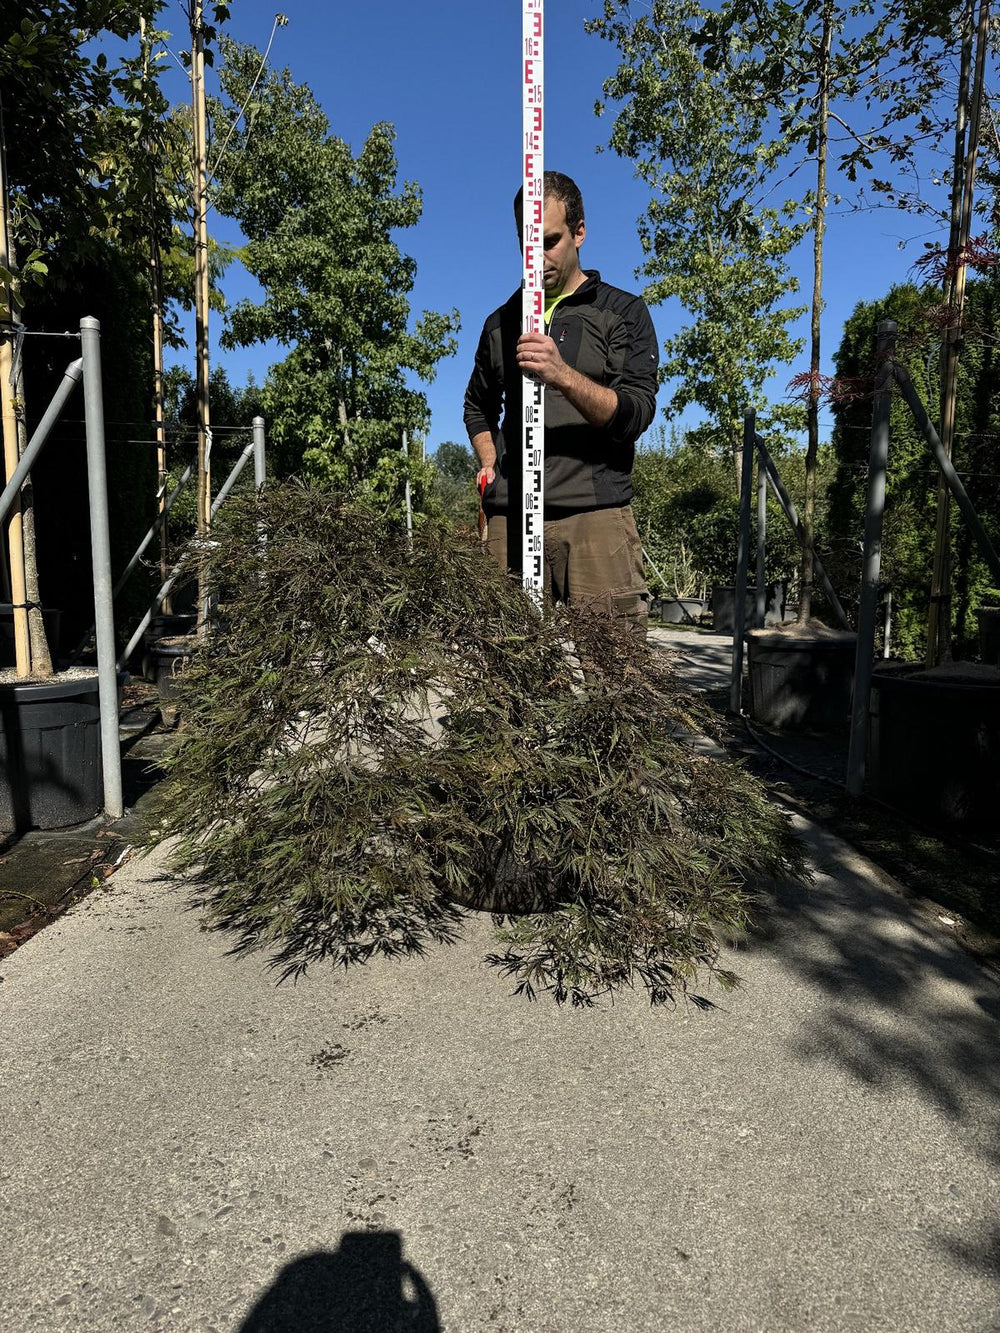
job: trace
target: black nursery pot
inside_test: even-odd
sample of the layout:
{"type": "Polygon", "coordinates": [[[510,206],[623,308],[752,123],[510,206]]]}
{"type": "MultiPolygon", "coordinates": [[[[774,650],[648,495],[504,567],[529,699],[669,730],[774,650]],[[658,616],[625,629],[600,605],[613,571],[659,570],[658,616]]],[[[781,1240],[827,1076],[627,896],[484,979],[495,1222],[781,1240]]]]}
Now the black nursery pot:
{"type": "MultiPolygon", "coordinates": [[[[712,629],[714,633],[735,634],[735,586],[715,584],[712,590],[712,629]]],[[[785,620],[787,587],[785,580],[777,580],[766,585],[765,616],[764,622],[765,626],[782,624],[785,620]]],[[[756,592],[750,588],[746,593],[744,626],[748,629],[752,626],[756,603],[756,592]]]]}
{"type": "Polygon", "coordinates": [[[992,680],[986,675],[963,679],[954,669],[946,676],[914,669],[873,675],[870,700],[868,786],[873,795],[911,815],[936,823],[996,831],[1000,797],[1000,671],[992,680]]]}
{"type": "Polygon", "coordinates": [[[850,716],[857,637],[852,634],[809,635],[793,633],[752,631],[747,637],[751,695],[751,711],[755,720],[776,729],[831,730],[846,726],[850,716]]]}
{"type": "Polygon", "coordinates": [[[31,828],[52,829],[80,823],[94,817],[103,805],[99,688],[96,674],[42,683],[22,682],[0,684],[0,832],[22,832],[31,828]]]}
{"type": "Polygon", "coordinates": [[[176,681],[177,675],[186,667],[197,645],[193,638],[179,636],[174,638],[163,638],[150,643],[147,652],[147,676],[157,687],[161,702],[171,702],[177,698],[176,681]]]}
{"type": "Polygon", "coordinates": [[[193,633],[198,616],[192,614],[162,614],[152,617],[143,637],[142,674],[149,682],[157,683],[157,665],[151,654],[151,648],[159,639],[183,636],[193,633]]]}

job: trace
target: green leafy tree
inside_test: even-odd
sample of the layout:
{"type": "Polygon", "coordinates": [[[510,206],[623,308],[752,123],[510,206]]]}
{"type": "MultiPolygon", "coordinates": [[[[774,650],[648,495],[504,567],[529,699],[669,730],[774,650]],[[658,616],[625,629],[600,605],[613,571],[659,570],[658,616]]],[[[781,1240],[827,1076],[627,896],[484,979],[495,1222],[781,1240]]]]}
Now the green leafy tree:
{"type": "Polygon", "coordinates": [[[471,527],[476,524],[480,503],[474,484],[478,465],[471,447],[465,443],[446,441],[439,445],[433,456],[432,462],[435,471],[433,494],[441,513],[445,516],[471,527]]]}
{"type": "Polygon", "coordinates": [[[949,66],[969,29],[970,6],[906,1],[894,9],[817,0],[794,6],[783,0],[727,0],[707,20],[698,42],[706,63],[724,77],[735,102],[770,114],[781,153],[772,164],[794,177],[802,167],[812,167],[811,184],[797,199],[810,217],[813,257],[809,370],[796,377],[807,408],[806,488],[802,519],[805,538],[801,574],[800,620],[809,619],[813,595],[816,480],[819,437],[821,318],[823,305],[824,245],[831,173],[835,168],[847,184],[864,177],[881,197],[894,204],[907,195],[899,180],[919,175],[928,151],[941,145],[948,119],[939,114],[940,95],[950,76],[949,66]]]}
{"type": "Polygon", "coordinates": [[[603,18],[588,21],[587,29],[618,46],[622,59],[617,72],[604,83],[604,98],[619,104],[610,140],[613,150],[636,163],[636,173],[649,187],[652,199],[638,227],[645,260],[646,299],[658,303],[676,297],[692,321],[666,344],[662,378],[676,383],[667,410],[678,413],[690,404],[702,406],[733,459],[739,486],[743,411],[756,406],[766,430],[768,413],[762,390],[775,364],[791,362],[803,345],[789,336],[788,326],[803,310],[785,303],[798,286],[785,260],[808,226],[792,218],[792,207],[765,203],[769,177],[785,150],[784,140],[769,131],[767,108],[734,98],[724,75],[712,70],[698,54],[697,41],[712,13],[694,0],[656,0],[637,18],[626,1],[608,2],[603,18]]]}
{"type": "Polygon", "coordinates": [[[224,40],[220,79],[226,100],[212,106],[217,139],[223,131],[230,142],[216,201],[219,211],[238,220],[247,239],[239,257],[265,291],[261,302],[242,301],[231,311],[225,341],[233,347],[274,339],[292,350],[272,371],[265,386],[267,413],[283,472],[303,469],[335,486],[397,502],[405,461],[400,449],[403,430],[412,438],[427,428],[426,398],[410,380],[432,380],[438,360],[454,351],[459,315],[427,312],[411,327],[409,299],[416,266],[397,246],[393,233],[417,224],[421,213],[420,189],[409,182],[398,189],[393,129],[388,124],[375,125],[357,157],[346,142],[330,133],[328,120],[308,86],[294,83],[288,71],[265,70],[254,87],[261,65],[260,54],[251,47],[224,40]],[[237,112],[245,105],[245,119],[237,125],[237,112]]]}
{"type": "MultiPolygon", "coordinates": [[[[31,296],[49,278],[68,287],[76,274],[106,255],[101,183],[101,115],[112,101],[113,77],[105,55],[91,56],[87,44],[105,32],[127,39],[157,7],[157,0],[128,5],[118,0],[28,3],[6,7],[0,20],[0,151],[4,163],[0,257],[0,373],[4,431],[8,459],[23,451],[27,441],[27,397],[22,358],[12,358],[9,337],[10,322],[25,319],[31,296]]],[[[43,597],[38,574],[33,489],[29,478],[20,493],[23,537],[15,557],[23,566],[31,647],[25,659],[19,654],[19,674],[51,675],[52,663],[39,606],[43,597]]]]}
{"type": "MultiPolygon", "coordinates": [[[[635,492],[633,503],[642,543],[665,582],[651,570],[653,591],[666,596],[695,596],[715,583],[731,584],[734,579],[739,523],[738,502],[733,490],[728,452],[713,448],[703,432],[691,431],[680,441],[661,441],[637,452],[633,474],[635,492]]],[[[798,546],[774,497],[769,494],[766,579],[790,579],[798,563],[798,546]]],[[[801,505],[804,454],[800,450],[787,453],[780,459],[783,479],[797,505],[801,505]]],[[[826,482],[830,468],[826,465],[823,476],[826,482]]]]}
{"type": "Polygon", "coordinates": [[[101,157],[106,146],[103,117],[113,103],[115,72],[104,54],[92,54],[91,42],[106,34],[126,40],[137,33],[142,21],[152,21],[163,0],[46,0],[26,0],[5,7],[0,23],[0,92],[2,96],[13,249],[22,257],[17,269],[23,283],[46,277],[48,260],[56,251],[63,266],[100,250],[104,227],[101,157]]]}
{"type": "MultiPolygon", "coordinates": [[[[879,301],[858,304],[846,324],[835,360],[836,373],[846,389],[856,389],[834,408],[836,469],[830,495],[831,577],[857,605],[871,424],[871,395],[877,323],[886,318],[898,322],[897,358],[905,365],[924,404],[931,412],[937,396],[940,353],[940,291],[908,285],[894,287],[879,301]]],[[[895,392],[892,401],[882,556],[882,581],[893,592],[893,655],[918,661],[925,657],[931,572],[929,556],[933,545],[936,517],[937,468],[904,402],[895,392]]],[[[1000,431],[1000,387],[994,334],[1000,314],[1000,285],[994,276],[968,285],[966,331],[958,378],[954,461],[994,543],[1000,542],[1000,481],[996,466],[996,439],[1000,431]]],[[[956,578],[951,627],[959,655],[976,655],[974,610],[987,600],[992,581],[965,525],[953,510],[949,521],[949,546],[956,578]]]]}

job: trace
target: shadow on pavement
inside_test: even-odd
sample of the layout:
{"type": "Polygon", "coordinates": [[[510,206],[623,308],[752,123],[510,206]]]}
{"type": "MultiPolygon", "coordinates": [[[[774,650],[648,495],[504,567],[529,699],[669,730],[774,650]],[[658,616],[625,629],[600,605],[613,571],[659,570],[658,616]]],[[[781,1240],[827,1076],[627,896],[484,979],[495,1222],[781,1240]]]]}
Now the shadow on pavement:
{"type": "MultiPolygon", "coordinates": [[[[963,1128],[963,1138],[988,1164],[1000,1166],[1000,988],[976,962],[963,953],[944,922],[926,918],[898,892],[877,883],[875,870],[846,844],[819,827],[798,822],[817,875],[811,887],[789,881],[776,886],[757,932],[747,940],[745,948],[764,950],[828,999],[804,1016],[794,1038],[797,1055],[804,1061],[834,1063],[871,1088],[909,1090],[963,1128]]],[[[1000,1232],[990,1217],[972,1244],[940,1235],[937,1241],[963,1263],[991,1273],[1000,1272],[1000,1232]]]]}
{"type": "Polygon", "coordinates": [[[345,1232],[336,1251],[318,1251],[298,1259],[286,1266],[239,1326],[237,1333],[442,1333],[436,1305],[430,1289],[418,1271],[403,1260],[400,1232],[345,1232]]]}

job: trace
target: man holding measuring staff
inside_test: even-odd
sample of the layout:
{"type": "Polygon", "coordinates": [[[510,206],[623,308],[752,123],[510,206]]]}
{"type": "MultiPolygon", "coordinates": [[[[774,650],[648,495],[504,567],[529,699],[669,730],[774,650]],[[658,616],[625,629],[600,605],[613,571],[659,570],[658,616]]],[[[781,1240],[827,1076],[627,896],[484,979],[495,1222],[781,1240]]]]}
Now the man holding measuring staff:
{"type": "MultiPolygon", "coordinates": [[[[648,596],[643,575],[642,549],[631,508],[634,444],[654,418],[658,359],[656,335],[644,301],[602,281],[598,271],[581,269],[578,255],[586,235],[582,198],[576,184],[561,172],[544,172],[544,332],[522,333],[522,293],[518,291],[485,321],[465,399],[465,423],[480,466],[477,479],[487,520],[486,546],[503,568],[521,569],[522,525],[520,521],[522,376],[526,374],[544,385],[544,581],[553,599],[627,617],[638,631],[645,632],[648,596]]],[[[513,204],[521,235],[521,191],[513,204]]]]}

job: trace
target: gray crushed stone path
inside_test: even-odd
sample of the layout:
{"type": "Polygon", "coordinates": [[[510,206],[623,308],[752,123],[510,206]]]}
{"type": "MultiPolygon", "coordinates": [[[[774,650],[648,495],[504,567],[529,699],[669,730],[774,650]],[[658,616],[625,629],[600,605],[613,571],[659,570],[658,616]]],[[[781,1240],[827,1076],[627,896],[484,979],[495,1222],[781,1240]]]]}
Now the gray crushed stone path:
{"type": "Polygon", "coordinates": [[[599,1010],[576,1011],[510,997],[510,985],[482,961],[492,942],[489,918],[470,916],[461,939],[415,958],[337,972],[316,969],[296,985],[278,986],[259,958],[227,957],[228,938],[203,929],[156,856],[126,864],[104,887],[0,964],[0,1276],[2,1333],[100,1333],[152,1329],[190,1333],[496,1333],[753,1333],[869,1331],[984,1333],[1000,1330],[1000,992],[939,924],[923,919],[875,868],[825,831],[800,822],[816,871],[812,885],[775,885],[762,931],[732,950],[745,986],[712,1012],[651,1010],[637,993],[599,1010]]]}

